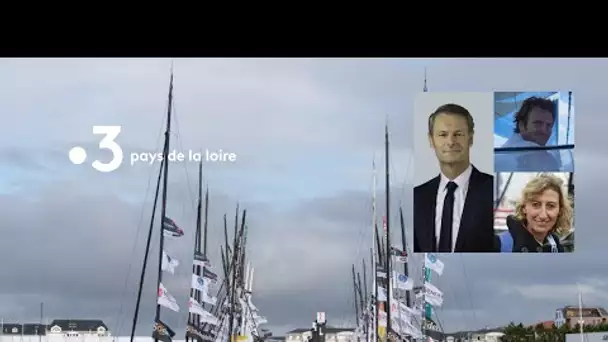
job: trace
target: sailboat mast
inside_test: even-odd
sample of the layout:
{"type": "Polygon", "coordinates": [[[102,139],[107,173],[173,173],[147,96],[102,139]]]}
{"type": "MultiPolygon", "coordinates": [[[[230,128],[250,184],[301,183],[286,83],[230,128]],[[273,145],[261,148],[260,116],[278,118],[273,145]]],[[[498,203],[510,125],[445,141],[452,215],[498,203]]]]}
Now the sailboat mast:
{"type": "Polygon", "coordinates": [[[579,312],[579,328],[580,332],[581,342],[585,342],[584,333],[584,323],[582,311],[583,307],[582,297],[582,293],[580,287],[576,286],[578,287],[578,292],[579,312]]]}
{"type": "Polygon", "coordinates": [[[377,289],[375,277],[376,270],[375,265],[374,249],[372,244],[372,248],[370,248],[370,267],[372,275],[371,282],[372,290],[370,295],[370,299],[368,303],[369,317],[367,333],[367,342],[375,342],[374,328],[377,331],[376,323],[374,315],[375,311],[377,289]]]}
{"type": "MultiPolygon", "coordinates": [[[[243,213],[241,219],[241,225],[239,231],[239,237],[237,241],[237,245],[239,249],[239,253],[237,259],[237,271],[239,287],[239,291],[236,291],[236,282],[234,286],[235,295],[239,295],[239,298],[242,299],[245,290],[244,285],[244,273],[246,242],[246,233],[247,229],[246,220],[246,215],[247,211],[243,209],[243,213]]],[[[240,321],[239,323],[242,325],[245,318],[245,309],[241,305],[241,309],[239,317],[240,321]]],[[[243,335],[243,331],[241,329],[240,334],[243,335]]],[[[241,302],[239,299],[239,303],[241,302]]]]}
{"type": "MultiPolygon", "coordinates": [[[[409,268],[408,263],[409,259],[409,255],[407,255],[407,244],[406,237],[404,220],[402,207],[401,206],[399,210],[400,218],[401,231],[402,239],[402,247],[407,257],[407,258],[404,264],[404,275],[409,278],[409,268]]],[[[406,305],[411,308],[411,295],[410,290],[406,290],[406,305]]]]}
{"type": "Polygon", "coordinates": [[[361,276],[360,272],[357,272],[357,288],[359,296],[359,303],[360,303],[359,307],[362,314],[364,311],[364,303],[363,288],[361,280],[361,276]]]}
{"type": "Polygon", "coordinates": [[[356,265],[352,264],[352,282],[354,293],[354,302],[356,325],[358,328],[359,324],[359,305],[357,289],[357,285],[355,275],[355,266],[356,265]]]}
{"type": "Polygon", "coordinates": [[[208,252],[207,246],[209,245],[207,244],[208,238],[207,240],[208,234],[208,224],[209,204],[209,190],[207,186],[205,196],[205,216],[204,220],[203,237],[203,249],[202,251],[203,255],[207,256],[207,250],[208,252]]]}
{"type": "Polygon", "coordinates": [[[202,211],[202,162],[203,161],[199,162],[198,183],[199,186],[198,193],[197,214],[196,229],[195,250],[200,253],[201,249],[201,243],[202,211]]]}
{"type": "Polygon", "coordinates": [[[140,276],[138,291],[132,325],[130,339],[131,342],[134,342],[135,332],[137,324],[142,293],[143,293],[143,288],[150,248],[152,235],[153,235],[154,221],[159,194],[162,177],[164,164],[166,163],[164,158],[161,162],[160,170],[158,176],[153,205],[148,235],[147,238],[142,268],[140,276]]]}
{"type": "MultiPolygon", "coordinates": [[[[195,238],[195,243],[194,250],[196,254],[201,252],[201,243],[202,209],[202,160],[199,164],[198,184],[199,186],[198,192],[197,215],[195,238]]],[[[189,312],[189,324],[199,329],[201,325],[200,322],[200,316],[196,314],[189,312]]],[[[192,287],[190,291],[190,296],[200,303],[201,296],[200,292],[192,287]]],[[[193,265],[193,273],[200,277],[201,274],[201,265],[193,265]]],[[[186,333],[186,341],[190,340],[188,333],[186,333]]],[[[205,306],[205,302],[201,303],[203,309],[205,306]]]]}
{"type": "MultiPolygon", "coordinates": [[[[163,172],[164,168],[166,170],[168,147],[168,134],[165,134],[165,141],[163,151],[165,157],[161,161],[160,170],[158,176],[149,228],[144,255],[144,258],[140,276],[138,291],[132,324],[130,339],[131,342],[135,341],[134,340],[138,318],[141,299],[147,266],[152,235],[153,235],[154,222],[158,200],[163,172]]],[[[173,86],[173,72],[171,71],[169,98],[169,106],[168,113],[171,113],[172,92],[173,86]]],[[[159,267],[159,278],[162,274],[162,245],[159,252],[160,254],[159,267]]],[[[157,319],[159,315],[159,307],[157,303],[156,314],[157,319]]],[[[157,283],[157,296],[160,286],[160,279],[157,283]]],[[[161,224],[161,240],[163,235],[162,222],[161,224]]],[[[168,117],[168,123],[170,123],[170,114],[168,117]]],[[[166,130],[169,131],[169,125],[166,130]]]]}
{"type": "MultiPolygon", "coordinates": [[[[209,186],[205,190],[205,219],[203,229],[203,248],[202,253],[208,260],[207,251],[207,234],[209,223],[209,186]]],[[[201,185],[199,189],[199,199],[201,196],[201,192],[203,188],[203,166],[202,161],[199,167],[199,181],[201,185]]],[[[197,323],[199,330],[201,327],[200,317],[197,323]]],[[[204,310],[205,304],[203,301],[202,305],[204,310]]],[[[200,266],[198,275],[200,275],[200,266]]],[[[200,245],[200,241],[199,239],[199,247],[200,245]]],[[[200,299],[198,297],[199,303],[200,299]]],[[[199,214],[200,217],[200,211],[199,214]]],[[[200,236],[198,238],[200,239],[200,236]]],[[[199,296],[200,297],[200,293],[199,296]]]]}
{"type": "Polygon", "coordinates": [[[248,271],[246,268],[246,256],[247,258],[246,249],[247,244],[248,226],[244,224],[241,234],[241,239],[240,246],[241,244],[240,253],[240,281],[243,291],[247,291],[247,281],[248,271]]]}
{"type": "MultiPolygon", "coordinates": [[[[161,206],[161,222],[160,237],[159,250],[157,286],[157,292],[162,281],[162,265],[164,242],[164,230],[162,226],[166,215],[167,195],[168,173],[169,167],[168,169],[169,162],[164,162],[162,195],[161,206]]],[[[173,72],[171,72],[171,76],[168,99],[167,120],[167,125],[165,133],[165,141],[163,159],[168,158],[170,146],[171,115],[172,111],[173,89],[173,72]]],[[[157,300],[156,306],[155,321],[160,320],[160,313],[161,307],[157,300]]],[[[158,341],[156,337],[154,341],[158,341]]]]}
{"type": "Polygon", "coordinates": [[[379,326],[378,322],[379,312],[378,287],[378,276],[377,274],[378,256],[380,252],[380,246],[377,228],[376,192],[377,183],[376,176],[375,157],[372,164],[373,168],[372,188],[373,186],[372,195],[372,232],[373,230],[372,239],[372,265],[373,279],[372,283],[374,290],[374,297],[372,309],[373,309],[373,321],[374,333],[373,337],[374,341],[379,342],[379,326]]]}
{"type": "MultiPolygon", "coordinates": [[[[225,254],[227,264],[230,268],[230,261],[232,260],[231,253],[231,249],[229,243],[228,235],[227,220],[227,214],[224,214],[224,219],[223,217],[224,223],[224,237],[226,249],[225,254]]],[[[228,274],[227,277],[229,277],[228,274]]]]}
{"type": "MultiPolygon", "coordinates": [[[[364,294],[365,294],[363,300],[364,305],[362,307],[362,311],[367,312],[369,312],[368,308],[369,300],[369,296],[367,278],[367,274],[366,267],[365,258],[362,259],[363,278],[364,294]]],[[[369,342],[369,315],[365,315],[364,330],[366,337],[366,342],[369,342]]]]}
{"type": "Polygon", "coordinates": [[[423,92],[428,92],[427,81],[427,68],[425,68],[424,71],[424,81],[423,92]]]}
{"type": "Polygon", "coordinates": [[[42,336],[43,322],[44,303],[42,301],[40,304],[40,322],[37,331],[37,333],[39,337],[39,342],[43,341],[42,340],[42,336]]]}
{"type": "Polygon", "coordinates": [[[364,303],[367,303],[368,301],[369,294],[368,290],[367,275],[366,267],[365,258],[362,259],[363,280],[363,291],[364,295],[363,299],[364,303]]]}
{"type": "Polygon", "coordinates": [[[239,205],[237,202],[235,214],[234,229],[234,236],[233,253],[236,254],[237,252],[238,234],[238,230],[239,210],[239,205]]]}
{"type": "Polygon", "coordinates": [[[391,286],[392,272],[391,266],[392,262],[391,251],[390,236],[390,178],[389,167],[390,163],[389,156],[389,144],[388,123],[385,126],[385,183],[386,205],[386,237],[387,259],[387,306],[386,310],[387,314],[387,337],[391,332],[391,298],[392,294],[390,290],[391,286]]]}
{"type": "MultiPolygon", "coordinates": [[[[234,326],[235,310],[236,298],[236,283],[238,279],[237,276],[238,264],[238,255],[239,257],[238,248],[239,236],[238,227],[238,223],[239,205],[237,204],[235,216],[234,237],[233,242],[232,261],[230,267],[232,270],[229,293],[230,304],[229,319],[229,341],[232,341],[234,326]]],[[[244,224],[245,216],[243,216],[243,226],[244,224]]]]}
{"type": "Polygon", "coordinates": [[[381,265],[384,265],[383,252],[382,244],[379,231],[378,230],[378,226],[376,222],[374,225],[374,237],[376,241],[377,250],[376,251],[377,263],[381,265]]]}

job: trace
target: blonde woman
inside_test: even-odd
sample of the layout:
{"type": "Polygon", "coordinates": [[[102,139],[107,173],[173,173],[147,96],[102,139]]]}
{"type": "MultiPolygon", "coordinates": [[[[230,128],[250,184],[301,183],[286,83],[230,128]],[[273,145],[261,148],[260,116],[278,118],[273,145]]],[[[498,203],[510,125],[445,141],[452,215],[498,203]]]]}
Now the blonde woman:
{"type": "Polygon", "coordinates": [[[522,192],[521,198],[516,207],[515,215],[507,217],[508,231],[497,235],[497,249],[501,252],[537,252],[542,253],[547,252],[562,253],[564,249],[560,242],[560,237],[569,233],[572,227],[573,215],[573,210],[564,181],[552,174],[541,174],[528,182],[522,192]]]}

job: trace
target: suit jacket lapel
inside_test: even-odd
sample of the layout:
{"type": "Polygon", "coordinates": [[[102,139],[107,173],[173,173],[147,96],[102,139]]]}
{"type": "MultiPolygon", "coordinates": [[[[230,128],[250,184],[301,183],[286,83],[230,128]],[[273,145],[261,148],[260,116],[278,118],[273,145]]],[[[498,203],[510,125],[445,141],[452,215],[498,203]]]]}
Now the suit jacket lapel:
{"type": "Polygon", "coordinates": [[[467,242],[466,239],[472,233],[471,230],[475,223],[475,213],[478,208],[477,204],[481,200],[480,195],[481,188],[478,185],[480,179],[479,177],[479,172],[473,165],[466,196],[462,216],[460,222],[459,231],[454,252],[457,252],[465,247],[467,242]]]}
{"type": "Polygon", "coordinates": [[[429,249],[434,252],[435,252],[437,248],[437,240],[435,223],[436,217],[436,203],[437,193],[439,186],[440,180],[440,176],[435,177],[429,185],[429,190],[426,194],[427,197],[425,201],[426,205],[424,211],[429,214],[425,214],[424,217],[427,217],[429,221],[425,225],[429,229],[425,229],[425,239],[431,248],[429,249]]]}

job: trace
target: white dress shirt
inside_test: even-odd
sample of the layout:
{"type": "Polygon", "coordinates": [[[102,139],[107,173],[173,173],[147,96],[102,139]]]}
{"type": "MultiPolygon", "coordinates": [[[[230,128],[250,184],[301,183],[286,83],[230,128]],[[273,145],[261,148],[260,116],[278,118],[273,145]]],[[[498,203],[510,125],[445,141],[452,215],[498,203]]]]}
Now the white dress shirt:
{"type": "MultiPolygon", "coordinates": [[[[469,181],[472,171],[472,164],[467,169],[452,181],[456,183],[459,186],[455,189],[454,196],[453,221],[452,226],[452,251],[454,250],[459,231],[461,218],[463,210],[468,189],[469,181]]],[[[447,194],[447,184],[451,181],[441,172],[439,186],[436,198],[435,232],[436,239],[436,243],[438,246],[440,240],[443,209],[445,198],[447,194]]]]}

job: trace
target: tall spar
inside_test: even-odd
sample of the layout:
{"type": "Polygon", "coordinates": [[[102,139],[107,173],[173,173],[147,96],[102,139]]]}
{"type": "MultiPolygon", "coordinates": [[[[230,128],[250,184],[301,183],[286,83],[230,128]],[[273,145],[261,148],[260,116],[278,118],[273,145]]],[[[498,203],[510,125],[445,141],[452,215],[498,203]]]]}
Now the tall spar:
{"type": "Polygon", "coordinates": [[[391,292],[390,294],[392,275],[392,258],[389,256],[390,252],[390,213],[390,178],[389,167],[390,163],[389,156],[389,142],[388,123],[385,126],[385,183],[386,205],[386,244],[388,253],[387,254],[387,292],[389,292],[387,296],[387,305],[386,309],[387,317],[387,337],[391,332],[391,292]]]}
{"type": "MultiPolygon", "coordinates": [[[[134,340],[144,283],[151,242],[154,231],[156,209],[159,197],[160,188],[162,182],[161,216],[158,266],[157,269],[158,273],[157,277],[156,286],[157,291],[154,329],[152,334],[155,341],[161,340],[165,342],[170,342],[175,334],[171,328],[160,320],[161,306],[169,309],[175,312],[179,312],[180,308],[175,299],[169,292],[162,283],[162,271],[174,273],[174,269],[180,263],[176,260],[171,258],[164,248],[165,242],[164,236],[178,238],[184,235],[184,231],[171,219],[166,215],[167,199],[168,167],[168,163],[164,157],[161,161],[161,168],[158,175],[154,201],[146,244],[143,263],[141,271],[137,296],[130,337],[131,342],[134,340]]],[[[173,68],[171,68],[171,74],[169,88],[167,115],[167,122],[163,152],[163,156],[167,156],[169,151],[170,144],[171,120],[171,116],[173,104],[173,68]]]]}

